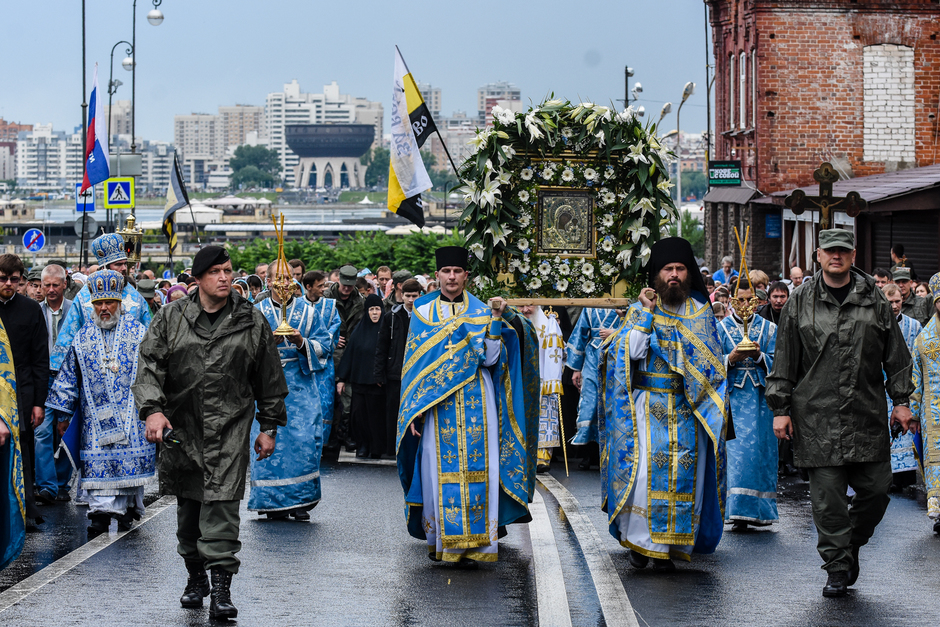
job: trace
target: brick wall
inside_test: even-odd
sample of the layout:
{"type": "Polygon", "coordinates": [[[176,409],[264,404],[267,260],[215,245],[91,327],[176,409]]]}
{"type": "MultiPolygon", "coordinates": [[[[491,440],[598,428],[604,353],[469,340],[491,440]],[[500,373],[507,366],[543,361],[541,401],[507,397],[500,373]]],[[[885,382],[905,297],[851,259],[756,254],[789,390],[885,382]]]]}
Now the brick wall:
{"type": "Polygon", "coordinates": [[[912,48],[893,44],[878,44],[863,48],[863,86],[864,108],[863,157],[864,161],[887,162],[913,162],[915,158],[914,141],[915,118],[914,53],[912,48]]]}

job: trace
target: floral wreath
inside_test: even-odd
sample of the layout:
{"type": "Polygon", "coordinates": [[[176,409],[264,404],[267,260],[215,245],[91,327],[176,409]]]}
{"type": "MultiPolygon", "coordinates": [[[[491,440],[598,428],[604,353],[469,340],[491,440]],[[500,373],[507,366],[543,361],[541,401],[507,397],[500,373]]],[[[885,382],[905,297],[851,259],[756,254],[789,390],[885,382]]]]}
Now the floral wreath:
{"type": "Polygon", "coordinates": [[[475,290],[482,298],[502,293],[518,296],[567,297],[595,297],[611,293],[618,280],[633,284],[649,259],[651,245],[660,238],[660,227],[679,215],[669,193],[671,186],[665,166],[673,156],[655,137],[655,126],[643,127],[631,106],[619,113],[607,106],[550,99],[522,114],[493,106],[493,127],[480,130],[470,142],[471,155],[460,168],[463,195],[468,204],[461,217],[461,227],[471,254],[470,264],[475,290]],[[575,257],[562,253],[539,254],[534,245],[538,238],[536,210],[541,187],[587,189],[593,199],[596,251],[593,256],[575,257]]]}

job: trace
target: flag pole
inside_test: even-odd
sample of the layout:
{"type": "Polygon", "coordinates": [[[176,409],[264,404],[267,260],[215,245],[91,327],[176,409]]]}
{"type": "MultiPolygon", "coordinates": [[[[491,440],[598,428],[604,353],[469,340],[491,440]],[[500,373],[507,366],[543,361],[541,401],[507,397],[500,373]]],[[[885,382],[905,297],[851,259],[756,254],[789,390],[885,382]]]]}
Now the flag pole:
{"type": "MultiPolygon", "coordinates": [[[[454,171],[455,175],[459,180],[459,175],[458,170],[447,148],[446,144],[435,122],[435,131],[439,138],[442,144],[442,146],[454,171]]],[[[395,47],[397,52],[403,63],[408,74],[411,74],[410,70],[399,48],[396,43],[395,47]]]]}
{"type": "Polygon", "coordinates": [[[190,210],[193,227],[195,236],[196,236],[197,242],[201,247],[201,240],[199,236],[194,214],[193,207],[192,209],[191,203],[187,203],[190,210]]]}

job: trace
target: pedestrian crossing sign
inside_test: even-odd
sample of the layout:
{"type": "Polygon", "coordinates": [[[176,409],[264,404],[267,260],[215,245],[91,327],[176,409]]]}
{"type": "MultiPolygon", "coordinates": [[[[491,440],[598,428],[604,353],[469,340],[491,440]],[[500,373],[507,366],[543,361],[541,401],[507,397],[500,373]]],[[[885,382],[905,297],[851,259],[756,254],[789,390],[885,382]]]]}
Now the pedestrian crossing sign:
{"type": "Polygon", "coordinates": [[[134,177],[117,177],[108,179],[105,183],[105,194],[104,199],[106,208],[130,208],[135,206],[135,200],[134,177]]]}

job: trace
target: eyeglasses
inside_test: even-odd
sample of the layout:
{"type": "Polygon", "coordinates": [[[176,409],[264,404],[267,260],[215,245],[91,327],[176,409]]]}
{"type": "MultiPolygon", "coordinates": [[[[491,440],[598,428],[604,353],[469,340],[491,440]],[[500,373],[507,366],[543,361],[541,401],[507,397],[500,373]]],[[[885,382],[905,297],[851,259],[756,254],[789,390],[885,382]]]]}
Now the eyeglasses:
{"type": "Polygon", "coordinates": [[[17,275],[10,276],[0,275],[0,285],[4,284],[9,282],[17,284],[21,282],[22,278],[21,276],[15,276],[17,275]]]}

